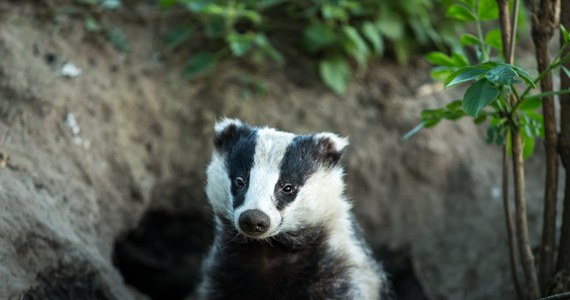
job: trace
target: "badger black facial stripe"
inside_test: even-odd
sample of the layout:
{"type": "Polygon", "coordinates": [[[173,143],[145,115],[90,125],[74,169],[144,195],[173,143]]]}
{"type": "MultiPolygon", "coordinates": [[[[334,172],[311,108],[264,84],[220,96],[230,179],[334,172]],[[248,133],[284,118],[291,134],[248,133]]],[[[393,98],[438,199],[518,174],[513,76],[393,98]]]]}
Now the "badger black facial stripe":
{"type": "Polygon", "coordinates": [[[313,136],[305,135],[301,136],[296,136],[288,146],[280,166],[280,177],[275,188],[275,194],[278,210],[282,210],[286,205],[294,201],[296,197],[296,192],[290,195],[287,195],[280,192],[281,186],[287,183],[293,185],[297,191],[304,185],[309,176],[315,172],[318,166],[316,158],[319,156],[319,147],[313,136]]]}
{"type": "Polygon", "coordinates": [[[257,131],[256,129],[244,126],[238,127],[233,141],[231,141],[231,147],[227,147],[227,153],[225,158],[225,162],[231,184],[231,192],[234,198],[233,205],[234,208],[238,207],[244,202],[246,193],[249,187],[249,179],[250,171],[253,165],[257,140],[257,131]],[[236,177],[240,177],[245,181],[245,185],[241,187],[236,184],[236,177]]]}

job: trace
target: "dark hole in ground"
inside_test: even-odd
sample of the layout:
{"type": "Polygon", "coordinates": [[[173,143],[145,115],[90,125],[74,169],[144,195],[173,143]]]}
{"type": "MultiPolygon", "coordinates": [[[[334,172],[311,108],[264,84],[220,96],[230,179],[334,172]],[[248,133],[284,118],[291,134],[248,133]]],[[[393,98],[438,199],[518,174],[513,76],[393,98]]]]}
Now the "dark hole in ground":
{"type": "Polygon", "coordinates": [[[428,300],[422,287],[416,276],[409,251],[405,249],[399,249],[393,250],[386,247],[382,247],[375,251],[376,255],[382,262],[385,269],[389,274],[396,300],[428,300]]]}
{"type": "Polygon", "coordinates": [[[138,227],[116,243],[113,258],[114,264],[121,272],[126,282],[154,299],[169,299],[174,300],[181,299],[193,292],[199,282],[200,276],[201,263],[211,243],[213,230],[209,216],[199,213],[174,214],[161,211],[148,212],[138,227]]]}
{"type": "MultiPolygon", "coordinates": [[[[116,243],[114,254],[114,263],[124,276],[126,282],[154,299],[169,299],[173,300],[182,299],[193,292],[200,280],[201,263],[213,239],[213,229],[209,214],[201,212],[182,214],[174,214],[162,211],[148,212],[138,227],[116,243]]],[[[409,251],[402,249],[391,250],[386,247],[381,247],[376,252],[390,276],[396,300],[427,300],[423,289],[415,275],[409,251]]]]}

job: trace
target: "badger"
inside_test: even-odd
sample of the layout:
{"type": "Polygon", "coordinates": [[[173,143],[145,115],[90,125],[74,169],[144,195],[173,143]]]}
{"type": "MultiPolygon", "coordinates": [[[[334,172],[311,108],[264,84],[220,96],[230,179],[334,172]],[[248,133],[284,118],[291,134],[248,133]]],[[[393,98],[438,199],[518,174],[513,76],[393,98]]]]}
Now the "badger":
{"type": "Polygon", "coordinates": [[[328,132],[303,135],[298,135],[266,127],[255,127],[236,119],[223,119],[215,124],[214,150],[211,161],[207,169],[206,193],[214,214],[215,230],[214,242],[203,264],[203,278],[198,291],[200,299],[372,299],[388,299],[391,295],[386,273],[374,259],[351,212],[351,205],[345,196],[343,179],[344,171],[339,161],[348,143],[347,139],[328,132]]]}

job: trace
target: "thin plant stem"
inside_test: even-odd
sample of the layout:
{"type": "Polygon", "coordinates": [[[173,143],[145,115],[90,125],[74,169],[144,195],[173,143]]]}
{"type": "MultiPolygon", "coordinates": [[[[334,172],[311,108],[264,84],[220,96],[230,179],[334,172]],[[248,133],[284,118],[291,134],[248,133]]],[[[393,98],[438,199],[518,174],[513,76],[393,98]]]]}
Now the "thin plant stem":
{"type": "MultiPolygon", "coordinates": [[[[502,147],[502,167],[503,171],[502,178],[502,196],[507,232],[509,251],[509,256],[512,279],[515,286],[515,290],[519,299],[522,299],[522,291],[518,277],[518,274],[516,260],[516,241],[514,231],[514,226],[510,207],[509,202],[509,170],[508,149],[506,143],[502,147]]],[[[505,142],[508,138],[508,136],[505,136],[505,142]]]]}

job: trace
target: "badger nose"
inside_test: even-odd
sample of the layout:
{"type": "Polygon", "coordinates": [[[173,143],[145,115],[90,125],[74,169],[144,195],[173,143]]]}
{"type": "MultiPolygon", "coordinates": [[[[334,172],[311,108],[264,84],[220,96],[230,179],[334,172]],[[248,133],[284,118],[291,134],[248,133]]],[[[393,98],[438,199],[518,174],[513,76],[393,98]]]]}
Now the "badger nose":
{"type": "Polygon", "coordinates": [[[239,220],[239,225],[242,230],[246,233],[252,235],[259,235],[266,232],[270,225],[270,221],[269,216],[259,210],[255,209],[253,210],[249,210],[245,211],[240,215],[239,220]]]}

